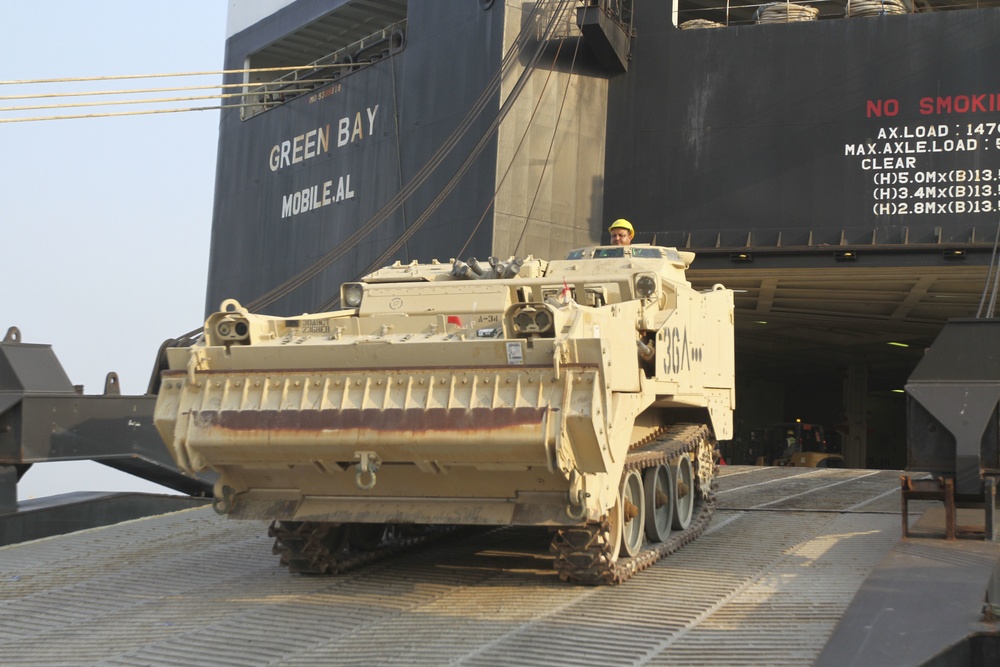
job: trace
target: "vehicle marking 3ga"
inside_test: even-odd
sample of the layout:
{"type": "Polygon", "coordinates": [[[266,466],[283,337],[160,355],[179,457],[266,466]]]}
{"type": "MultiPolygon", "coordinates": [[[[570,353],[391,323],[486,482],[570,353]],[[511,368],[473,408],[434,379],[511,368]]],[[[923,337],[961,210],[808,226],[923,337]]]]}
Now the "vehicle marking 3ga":
{"type": "Polygon", "coordinates": [[[684,370],[691,370],[689,345],[686,326],[683,330],[678,327],[668,327],[661,331],[661,339],[667,346],[662,356],[663,362],[664,373],[678,373],[684,370]]]}

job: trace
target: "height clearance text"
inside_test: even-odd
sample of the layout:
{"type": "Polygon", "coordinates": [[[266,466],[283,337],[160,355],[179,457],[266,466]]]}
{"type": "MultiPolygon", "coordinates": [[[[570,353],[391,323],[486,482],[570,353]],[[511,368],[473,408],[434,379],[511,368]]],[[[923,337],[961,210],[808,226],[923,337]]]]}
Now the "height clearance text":
{"type": "Polygon", "coordinates": [[[876,129],[865,139],[843,144],[843,157],[852,161],[869,177],[871,185],[871,209],[874,216],[995,214],[1000,208],[1000,121],[980,117],[971,121],[955,119],[946,122],[907,124],[896,121],[876,129]]]}

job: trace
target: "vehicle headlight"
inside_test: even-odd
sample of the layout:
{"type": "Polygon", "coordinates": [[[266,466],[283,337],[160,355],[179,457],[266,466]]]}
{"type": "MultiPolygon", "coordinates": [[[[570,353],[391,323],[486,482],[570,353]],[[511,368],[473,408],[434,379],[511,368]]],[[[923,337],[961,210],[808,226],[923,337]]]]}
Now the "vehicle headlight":
{"type": "Polygon", "coordinates": [[[343,303],[350,308],[357,308],[361,303],[364,291],[363,289],[363,285],[359,283],[348,283],[343,286],[343,303]]]}
{"type": "Polygon", "coordinates": [[[652,274],[642,274],[637,277],[635,281],[635,294],[640,298],[646,298],[650,297],[656,293],[657,285],[657,280],[652,274]]]}
{"type": "Polygon", "coordinates": [[[553,326],[553,318],[550,312],[543,307],[539,308],[532,306],[523,306],[513,313],[511,319],[517,333],[524,334],[528,333],[537,334],[543,334],[552,330],[553,326]]]}
{"type": "Polygon", "coordinates": [[[223,317],[215,324],[215,333],[221,340],[228,341],[241,341],[247,339],[249,332],[249,324],[246,319],[235,317],[223,317]]]}

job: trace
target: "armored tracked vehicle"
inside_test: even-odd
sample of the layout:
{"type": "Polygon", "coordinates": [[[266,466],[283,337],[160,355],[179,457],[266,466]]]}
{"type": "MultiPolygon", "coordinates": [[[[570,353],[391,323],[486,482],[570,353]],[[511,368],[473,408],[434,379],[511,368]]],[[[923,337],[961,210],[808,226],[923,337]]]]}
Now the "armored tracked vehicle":
{"type": "Polygon", "coordinates": [[[155,411],[156,425],[180,467],[191,472],[211,469],[220,475],[215,486],[215,509],[237,519],[268,519],[281,562],[297,573],[334,573],[437,534],[442,526],[543,526],[551,528],[555,566],[563,579],[586,583],[617,583],[697,536],[712,516],[717,439],[730,439],[734,404],[733,293],[721,286],[699,293],[684,277],[695,254],[649,245],[586,247],[561,260],[522,259],[395,264],[341,287],[342,310],[289,317],[255,315],[231,299],[207,319],[202,339],[191,347],[169,349],[155,411]]]}

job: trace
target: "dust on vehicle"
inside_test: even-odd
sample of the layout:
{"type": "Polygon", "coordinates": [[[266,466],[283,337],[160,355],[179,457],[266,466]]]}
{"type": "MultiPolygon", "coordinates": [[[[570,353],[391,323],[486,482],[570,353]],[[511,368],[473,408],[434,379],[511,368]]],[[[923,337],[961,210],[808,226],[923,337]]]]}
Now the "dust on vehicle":
{"type": "Polygon", "coordinates": [[[190,348],[169,348],[156,408],[156,425],[179,465],[187,471],[214,470],[220,475],[215,488],[216,509],[235,519],[268,519],[282,563],[298,573],[334,573],[440,533],[439,526],[549,526],[556,566],[563,579],[586,583],[620,582],[698,535],[712,517],[717,439],[731,438],[734,403],[733,293],[719,284],[704,292],[693,289],[684,275],[695,254],[655,245],[582,247],[561,260],[521,259],[394,264],[341,287],[342,310],[282,317],[253,314],[232,299],[207,319],[202,339],[190,348]]]}

